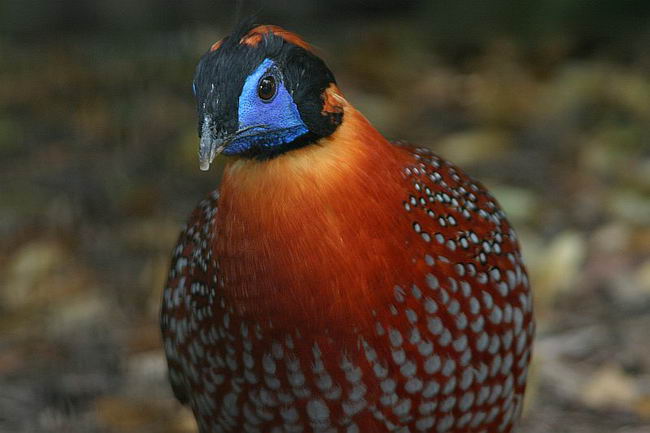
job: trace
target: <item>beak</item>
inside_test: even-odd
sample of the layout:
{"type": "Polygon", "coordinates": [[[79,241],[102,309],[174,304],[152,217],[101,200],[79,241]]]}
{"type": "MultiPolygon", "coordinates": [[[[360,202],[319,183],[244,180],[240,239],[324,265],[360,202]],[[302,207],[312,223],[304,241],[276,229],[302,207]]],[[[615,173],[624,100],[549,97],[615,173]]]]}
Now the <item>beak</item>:
{"type": "Polygon", "coordinates": [[[209,170],[210,165],[216,156],[223,151],[229,141],[217,137],[213,132],[211,126],[211,120],[209,116],[205,116],[202,128],[199,146],[199,162],[200,170],[205,171],[209,170]]]}

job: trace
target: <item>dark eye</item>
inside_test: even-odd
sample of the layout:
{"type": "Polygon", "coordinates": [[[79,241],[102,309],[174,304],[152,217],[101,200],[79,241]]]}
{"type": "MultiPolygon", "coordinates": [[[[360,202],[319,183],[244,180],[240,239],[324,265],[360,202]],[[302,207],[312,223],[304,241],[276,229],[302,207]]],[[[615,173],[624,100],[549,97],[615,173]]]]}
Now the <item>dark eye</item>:
{"type": "Polygon", "coordinates": [[[271,99],[275,95],[276,91],[276,82],[274,76],[264,76],[260,81],[258,85],[258,96],[263,100],[267,101],[271,99]]]}

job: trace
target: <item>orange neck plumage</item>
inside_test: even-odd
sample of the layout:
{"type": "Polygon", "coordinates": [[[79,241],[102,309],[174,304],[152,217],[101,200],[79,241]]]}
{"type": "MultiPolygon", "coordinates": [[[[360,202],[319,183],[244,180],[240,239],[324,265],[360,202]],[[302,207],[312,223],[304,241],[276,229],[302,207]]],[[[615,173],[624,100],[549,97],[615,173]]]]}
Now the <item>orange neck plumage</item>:
{"type": "Polygon", "coordinates": [[[412,158],[406,151],[392,145],[372,127],[364,117],[336,93],[337,101],[344,111],[344,120],[334,134],[312,145],[292,151],[268,161],[238,159],[227,165],[221,186],[215,246],[226,297],[240,313],[271,322],[279,328],[290,323],[293,327],[318,327],[323,325],[364,326],[370,322],[372,309],[386,300],[386,291],[378,289],[395,285],[401,262],[409,259],[403,255],[406,239],[400,238],[398,228],[403,225],[394,209],[405,200],[400,186],[404,181],[400,168],[412,158]],[[386,234],[396,234],[394,239],[386,239],[386,234]],[[379,240],[374,233],[383,233],[379,240]],[[375,181],[381,175],[381,184],[375,181]]]}

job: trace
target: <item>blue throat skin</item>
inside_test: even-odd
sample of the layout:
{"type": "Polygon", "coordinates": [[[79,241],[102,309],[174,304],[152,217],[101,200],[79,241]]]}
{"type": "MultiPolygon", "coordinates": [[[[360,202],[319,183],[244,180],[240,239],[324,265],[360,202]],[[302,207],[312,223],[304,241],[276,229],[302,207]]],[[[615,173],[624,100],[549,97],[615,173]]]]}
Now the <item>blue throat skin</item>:
{"type": "Polygon", "coordinates": [[[247,153],[254,149],[266,149],[271,150],[292,142],[309,131],[302,119],[297,107],[285,86],[280,72],[273,61],[267,58],[246,79],[239,98],[238,111],[238,128],[239,134],[223,149],[223,155],[239,155],[247,153]],[[260,78],[271,74],[276,80],[277,91],[273,98],[267,101],[261,99],[258,95],[257,89],[260,78]]]}

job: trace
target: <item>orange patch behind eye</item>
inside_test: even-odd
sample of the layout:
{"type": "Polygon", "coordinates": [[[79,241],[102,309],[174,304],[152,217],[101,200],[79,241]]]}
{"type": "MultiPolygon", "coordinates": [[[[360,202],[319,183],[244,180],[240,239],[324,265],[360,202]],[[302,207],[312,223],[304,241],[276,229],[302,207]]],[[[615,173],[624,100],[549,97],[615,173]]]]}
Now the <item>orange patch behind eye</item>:
{"type": "Polygon", "coordinates": [[[304,41],[301,37],[278,26],[272,25],[261,25],[254,28],[240,40],[240,44],[244,44],[252,46],[258,45],[262,40],[265,35],[271,33],[280,37],[286,41],[313,53],[314,49],[311,45],[304,41]]]}
{"type": "Polygon", "coordinates": [[[323,106],[322,113],[339,113],[343,112],[343,107],[348,104],[337,85],[332,82],[327,89],[323,92],[323,106]]]}

